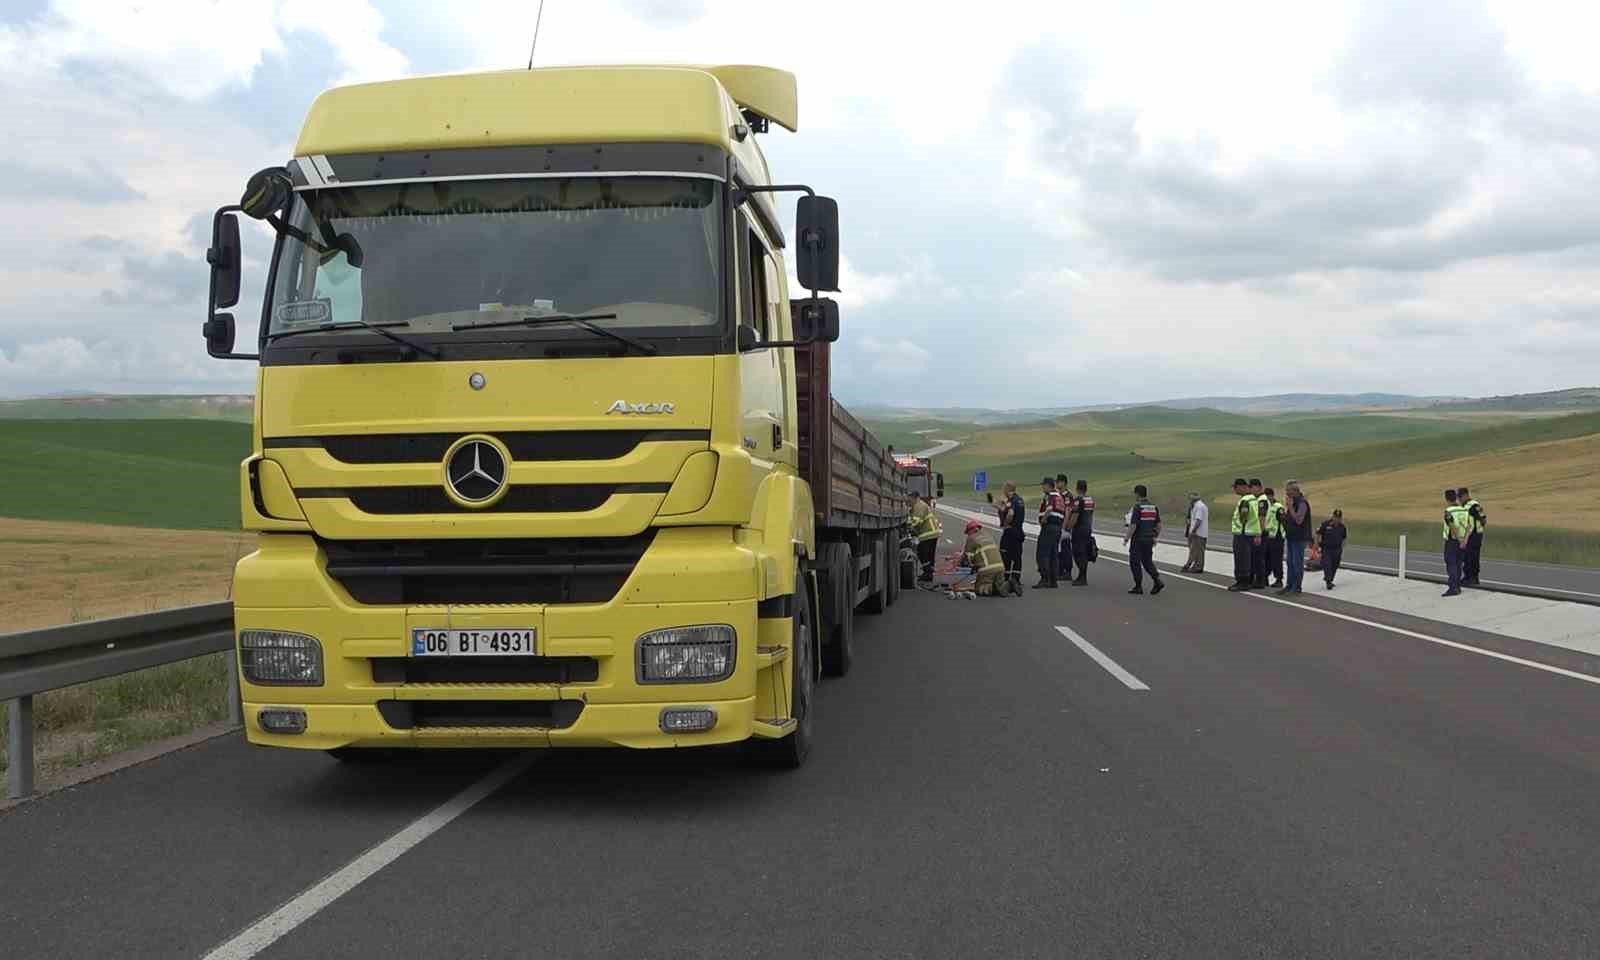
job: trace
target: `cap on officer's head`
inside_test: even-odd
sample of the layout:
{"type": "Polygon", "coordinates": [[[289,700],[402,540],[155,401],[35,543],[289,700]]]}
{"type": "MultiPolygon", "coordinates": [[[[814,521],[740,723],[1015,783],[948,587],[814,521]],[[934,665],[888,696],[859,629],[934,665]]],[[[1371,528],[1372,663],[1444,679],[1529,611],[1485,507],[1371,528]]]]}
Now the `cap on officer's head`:
{"type": "Polygon", "coordinates": [[[1249,486],[1246,480],[1242,478],[1236,478],[1232,485],[1236,487],[1241,486],[1249,486]]]}
{"type": "Polygon", "coordinates": [[[1041,485],[1054,485],[1054,478],[1048,476],[1044,476],[1041,481],[1041,485]]]}

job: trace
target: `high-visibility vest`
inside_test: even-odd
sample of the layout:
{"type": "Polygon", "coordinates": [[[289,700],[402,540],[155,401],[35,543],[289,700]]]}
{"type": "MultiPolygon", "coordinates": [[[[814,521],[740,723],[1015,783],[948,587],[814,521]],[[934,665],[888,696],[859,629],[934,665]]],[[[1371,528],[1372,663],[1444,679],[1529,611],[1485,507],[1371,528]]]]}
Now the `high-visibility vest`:
{"type": "Polygon", "coordinates": [[[937,522],[932,511],[925,502],[919,500],[912,510],[912,532],[919,542],[935,539],[939,536],[937,522]]]}
{"type": "Polygon", "coordinates": [[[1240,498],[1239,502],[1234,512],[1234,532],[1253,537],[1262,535],[1262,527],[1258,504],[1260,499],[1257,495],[1247,494],[1240,498]]]}
{"type": "Polygon", "coordinates": [[[981,532],[968,537],[965,552],[969,567],[976,573],[1003,573],[1005,568],[1004,561],[997,546],[981,532]]]}
{"type": "Polygon", "coordinates": [[[1466,536],[1472,531],[1473,521],[1465,507],[1458,505],[1449,505],[1445,511],[1443,529],[1443,540],[1457,540],[1466,536]]]}
{"type": "Polygon", "coordinates": [[[1280,536],[1283,530],[1282,515],[1283,505],[1275,500],[1268,501],[1267,514],[1266,535],[1273,538],[1280,536]]]}
{"type": "Polygon", "coordinates": [[[1480,502],[1475,499],[1472,499],[1463,504],[1463,508],[1467,510],[1472,519],[1472,533],[1482,533],[1485,528],[1483,521],[1483,513],[1480,502]]]}

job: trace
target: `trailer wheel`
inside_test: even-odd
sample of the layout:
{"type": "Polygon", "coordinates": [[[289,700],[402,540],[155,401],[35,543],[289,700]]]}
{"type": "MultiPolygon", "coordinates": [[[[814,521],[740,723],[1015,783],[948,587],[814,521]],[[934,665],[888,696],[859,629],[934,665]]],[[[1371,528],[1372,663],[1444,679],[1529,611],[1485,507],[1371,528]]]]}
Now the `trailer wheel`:
{"type": "Polygon", "coordinates": [[[803,765],[809,753],[813,734],[813,706],[815,687],[813,612],[807,575],[802,568],[796,584],[789,680],[791,693],[790,715],[796,722],[795,729],[786,737],[776,740],[753,739],[745,742],[748,758],[762,766],[778,769],[796,769],[803,765]]]}
{"type": "Polygon", "coordinates": [[[899,562],[899,576],[901,589],[908,590],[916,590],[917,563],[914,558],[902,558],[899,562]]]}
{"type": "Polygon", "coordinates": [[[821,656],[822,672],[828,676],[842,677],[848,673],[853,659],[853,633],[855,572],[853,555],[848,544],[830,543],[829,578],[831,588],[824,596],[824,607],[833,610],[833,622],[829,624],[822,647],[821,656]]]}
{"type": "Polygon", "coordinates": [[[866,613],[880,615],[885,612],[889,604],[889,582],[891,578],[887,562],[885,541],[877,539],[872,542],[872,555],[873,559],[871,577],[875,585],[875,591],[864,603],[863,608],[866,613]]]}

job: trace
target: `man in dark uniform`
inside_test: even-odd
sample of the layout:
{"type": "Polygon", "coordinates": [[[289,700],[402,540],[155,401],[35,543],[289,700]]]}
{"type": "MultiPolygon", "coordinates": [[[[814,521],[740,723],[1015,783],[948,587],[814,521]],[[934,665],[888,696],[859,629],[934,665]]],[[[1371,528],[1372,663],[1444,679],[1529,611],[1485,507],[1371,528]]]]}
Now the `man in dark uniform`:
{"type": "Polygon", "coordinates": [[[1275,490],[1266,487],[1263,494],[1268,506],[1264,520],[1264,533],[1266,552],[1266,574],[1273,582],[1269,585],[1279,588],[1284,587],[1284,545],[1285,541],[1284,512],[1283,504],[1276,500],[1275,490]]]}
{"type": "MultiPolygon", "coordinates": [[[[1058,573],[1060,580],[1068,581],[1072,579],[1074,566],[1070,528],[1064,525],[1060,539],[1058,573]]],[[[1070,517],[1074,500],[1067,475],[1061,472],[1056,478],[1056,491],[1061,495],[1067,516],[1070,517]]]]}
{"type": "Polygon", "coordinates": [[[1022,574],[1021,567],[1024,539],[1025,503],[1018,493],[1014,482],[1008,480],[1003,487],[1003,498],[1000,514],[1002,532],[999,546],[1005,567],[1006,575],[1020,595],[1022,574]]]}
{"type": "Polygon", "coordinates": [[[1055,489],[1054,479],[1047,476],[1041,480],[1041,500],[1038,519],[1040,530],[1037,543],[1036,558],[1040,578],[1035,588],[1055,588],[1059,586],[1059,543],[1065,517],[1064,501],[1055,489]]]}
{"type": "Polygon", "coordinates": [[[1252,538],[1259,539],[1260,529],[1259,518],[1248,490],[1248,483],[1242,478],[1236,478],[1232,485],[1238,501],[1232,512],[1231,525],[1235,583],[1228,588],[1230,592],[1243,592],[1253,589],[1252,570],[1252,538]]]}
{"type": "Polygon", "coordinates": [[[1148,500],[1146,487],[1141,484],[1134,487],[1136,501],[1129,513],[1123,543],[1129,546],[1129,560],[1134,586],[1128,592],[1136,595],[1143,594],[1142,573],[1149,572],[1153,582],[1151,595],[1159,594],[1164,588],[1164,583],[1153,559],[1153,551],[1160,532],[1160,513],[1158,508],[1148,500]]]}
{"type": "Polygon", "coordinates": [[[1463,586],[1479,586],[1482,547],[1486,525],[1486,515],[1480,502],[1471,497],[1468,487],[1460,487],[1458,491],[1458,503],[1466,509],[1472,522],[1472,531],[1469,537],[1463,561],[1462,582],[1463,586]]]}
{"type": "Polygon", "coordinates": [[[1087,571],[1094,547],[1093,538],[1093,520],[1095,508],[1095,499],[1088,494],[1088,482],[1081,478],[1076,483],[1077,495],[1074,502],[1070,531],[1073,547],[1074,558],[1077,565],[1077,577],[1071,582],[1073,586],[1087,586],[1087,571]]]}
{"type": "Polygon", "coordinates": [[[1316,532],[1316,540],[1322,555],[1322,571],[1325,582],[1325,589],[1332,590],[1335,586],[1334,581],[1342,560],[1342,549],[1347,536],[1347,530],[1343,522],[1342,509],[1334,509],[1331,518],[1323,523],[1316,532]]]}

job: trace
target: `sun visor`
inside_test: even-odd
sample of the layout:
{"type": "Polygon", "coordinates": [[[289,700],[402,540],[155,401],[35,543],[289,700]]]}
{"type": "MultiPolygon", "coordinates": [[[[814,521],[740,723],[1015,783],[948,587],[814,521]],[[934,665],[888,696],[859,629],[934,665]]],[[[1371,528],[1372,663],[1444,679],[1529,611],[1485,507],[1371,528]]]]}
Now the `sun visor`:
{"type": "Polygon", "coordinates": [[[794,74],[774,68],[750,65],[705,66],[706,71],[716,77],[737,104],[776,123],[792,132],[798,129],[797,83],[794,74]]]}

